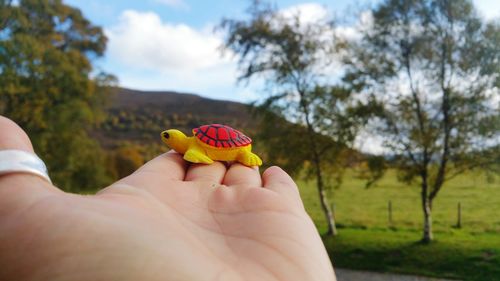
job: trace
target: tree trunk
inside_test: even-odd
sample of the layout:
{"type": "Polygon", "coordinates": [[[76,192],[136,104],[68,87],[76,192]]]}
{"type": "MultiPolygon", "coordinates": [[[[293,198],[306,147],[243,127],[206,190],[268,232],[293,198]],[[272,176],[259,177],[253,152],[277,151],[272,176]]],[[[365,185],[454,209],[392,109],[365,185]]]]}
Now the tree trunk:
{"type": "Polygon", "coordinates": [[[429,243],[433,240],[432,225],[432,212],[431,201],[428,197],[427,195],[422,194],[422,204],[424,216],[424,222],[423,235],[422,242],[425,243],[429,243]]]}
{"type": "Polygon", "coordinates": [[[327,199],[326,193],[324,189],[324,185],[322,179],[321,170],[319,166],[316,167],[317,175],[317,181],[316,179],[317,184],[318,194],[319,194],[321,206],[327,222],[328,226],[327,235],[337,236],[337,231],[333,214],[327,199]]]}
{"type": "Polygon", "coordinates": [[[321,156],[318,150],[316,139],[316,134],[314,130],[313,126],[309,117],[309,110],[305,98],[304,92],[300,90],[300,86],[296,85],[300,95],[300,102],[304,115],[308,132],[308,137],[310,145],[312,155],[312,159],[316,174],[316,182],[321,205],[324,214],[328,225],[327,235],[331,235],[333,236],[337,235],[337,231],[333,214],[328,201],[324,187],[323,178],[321,167],[321,156]]]}

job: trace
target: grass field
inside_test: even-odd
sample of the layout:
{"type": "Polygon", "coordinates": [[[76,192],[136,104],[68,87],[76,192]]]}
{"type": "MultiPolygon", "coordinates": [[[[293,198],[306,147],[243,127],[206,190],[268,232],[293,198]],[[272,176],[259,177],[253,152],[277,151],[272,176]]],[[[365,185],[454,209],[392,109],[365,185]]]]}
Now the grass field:
{"type": "Polygon", "coordinates": [[[429,245],[424,245],[416,242],[420,237],[420,231],[371,229],[366,230],[346,228],[340,230],[340,235],[335,238],[325,238],[325,243],[333,262],[336,267],[387,272],[404,273],[463,280],[480,281],[493,281],[500,280],[500,238],[498,234],[489,233],[479,234],[472,234],[461,231],[439,232],[435,233],[436,242],[429,245]]]}
{"type": "MultiPolygon", "coordinates": [[[[335,215],[339,229],[339,236],[334,238],[325,238],[325,243],[336,266],[357,269],[419,274],[440,277],[456,278],[464,280],[500,280],[500,177],[489,183],[482,175],[464,175],[451,181],[442,189],[433,206],[433,217],[436,242],[428,246],[417,243],[421,236],[422,216],[418,187],[406,185],[398,182],[394,173],[388,173],[376,186],[366,189],[363,182],[347,174],[341,187],[330,192],[330,200],[335,203],[335,215]],[[455,228],[457,220],[457,205],[459,201],[462,206],[462,229],[455,228]],[[393,216],[392,225],[388,220],[388,200],[392,200],[393,216]]],[[[319,204],[318,196],[313,182],[299,181],[299,185],[306,208],[318,227],[319,232],[324,233],[326,226],[319,204]]]]}

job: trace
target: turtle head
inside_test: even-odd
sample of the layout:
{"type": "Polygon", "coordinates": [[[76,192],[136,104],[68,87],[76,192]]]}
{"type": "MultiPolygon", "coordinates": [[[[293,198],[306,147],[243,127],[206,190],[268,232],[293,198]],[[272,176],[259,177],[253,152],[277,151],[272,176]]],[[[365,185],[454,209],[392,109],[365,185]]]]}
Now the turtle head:
{"type": "Polygon", "coordinates": [[[187,151],[188,145],[188,138],[185,134],[178,130],[174,129],[170,129],[170,130],[163,131],[161,134],[162,141],[166,144],[172,149],[173,149],[179,153],[183,154],[187,151]]]}

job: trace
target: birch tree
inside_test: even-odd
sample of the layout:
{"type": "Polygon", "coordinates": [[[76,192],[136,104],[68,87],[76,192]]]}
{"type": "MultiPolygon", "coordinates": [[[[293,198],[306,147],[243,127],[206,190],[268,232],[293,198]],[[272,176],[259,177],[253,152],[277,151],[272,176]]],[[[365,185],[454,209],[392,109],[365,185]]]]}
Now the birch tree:
{"type": "Polygon", "coordinates": [[[447,181],[471,169],[489,169],[498,168],[500,131],[499,105],[500,67],[500,27],[498,22],[488,22],[482,19],[470,0],[385,0],[373,8],[371,24],[362,28],[362,38],[350,42],[349,49],[344,59],[347,69],[344,79],[352,88],[361,92],[377,101],[383,111],[371,121],[373,132],[383,137],[385,147],[395,156],[395,165],[399,172],[399,179],[408,183],[417,182],[420,187],[423,216],[423,243],[432,241],[432,211],[434,200],[447,181]]]}

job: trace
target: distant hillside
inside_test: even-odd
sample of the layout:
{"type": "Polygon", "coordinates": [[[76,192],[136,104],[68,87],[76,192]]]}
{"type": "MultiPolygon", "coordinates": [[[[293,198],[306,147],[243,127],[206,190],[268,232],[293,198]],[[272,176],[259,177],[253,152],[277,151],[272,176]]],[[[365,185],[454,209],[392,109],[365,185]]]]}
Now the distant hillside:
{"type": "MultiPolygon", "coordinates": [[[[106,111],[106,118],[100,127],[91,132],[91,136],[98,140],[103,148],[109,152],[109,165],[115,179],[123,177],[131,173],[143,163],[169,148],[161,142],[160,134],[163,130],[171,128],[179,129],[191,136],[191,129],[204,124],[217,123],[226,124],[242,131],[254,140],[253,150],[262,157],[266,165],[277,164],[293,172],[297,165],[294,156],[300,155],[281,149],[284,140],[292,131],[294,136],[301,135],[307,136],[306,129],[302,126],[288,122],[284,119],[276,116],[272,121],[263,123],[251,114],[251,106],[242,103],[204,98],[197,95],[172,92],[158,92],[140,91],[121,88],[115,88],[106,111]],[[273,150],[275,155],[270,155],[269,147],[278,148],[273,150]]],[[[307,146],[306,138],[288,138],[286,143],[299,151],[304,152],[307,146]]],[[[355,165],[362,156],[357,152],[348,148],[346,158],[349,166],[355,165]]],[[[331,138],[319,135],[317,139],[324,146],[336,145],[331,138]]]]}
{"type": "Polygon", "coordinates": [[[226,124],[249,133],[255,132],[257,124],[250,113],[250,106],[241,103],[204,98],[197,95],[163,91],[164,92],[142,91],[120,88],[116,88],[110,99],[107,110],[108,116],[100,128],[91,133],[106,148],[115,148],[120,142],[130,142],[142,145],[158,143],[160,132],[166,129],[173,128],[179,129],[189,134],[191,129],[203,124],[216,123],[226,124]]]}

